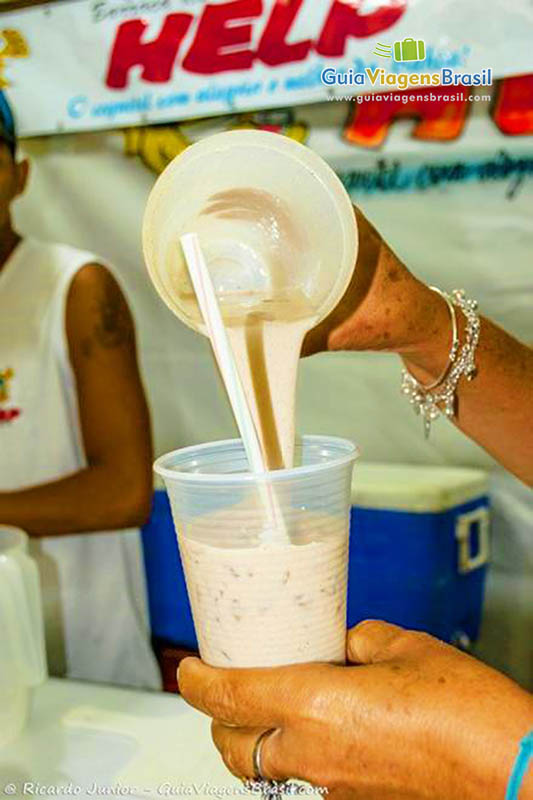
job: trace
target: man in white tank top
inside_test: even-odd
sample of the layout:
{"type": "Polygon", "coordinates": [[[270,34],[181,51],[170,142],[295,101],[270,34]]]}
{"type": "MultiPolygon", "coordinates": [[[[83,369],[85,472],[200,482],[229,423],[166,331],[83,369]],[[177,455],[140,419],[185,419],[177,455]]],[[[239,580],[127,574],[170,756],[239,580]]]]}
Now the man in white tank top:
{"type": "Polygon", "coordinates": [[[98,262],[94,255],[65,246],[22,238],[11,226],[10,203],[25,190],[29,162],[17,160],[13,119],[4,97],[0,94],[0,524],[16,525],[28,532],[40,571],[44,601],[49,672],[70,677],[157,688],[161,679],[149,642],[138,526],[149,516],[152,490],[150,421],[137,362],[134,325],[124,295],[109,269],[98,262]]]}

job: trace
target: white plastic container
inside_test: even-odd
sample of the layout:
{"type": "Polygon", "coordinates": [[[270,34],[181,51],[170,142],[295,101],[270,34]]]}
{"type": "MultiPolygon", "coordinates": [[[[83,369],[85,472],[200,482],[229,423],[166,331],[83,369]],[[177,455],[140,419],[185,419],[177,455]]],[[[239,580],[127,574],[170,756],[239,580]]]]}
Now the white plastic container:
{"type": "Polygon", "coordinates": [[[358,448],[346,440],[320,436],[307,436],[296,447],[297,467],[260,474],[247,473],[247,460],[240,440],[218,442],[179,450],[159,458],[154,470],[164,478],[170,500],[202,659],[216,667],[259,667],[313,661],[343,662],[345,657],[347,565],[351,475],[358,448]],[[275,494],[283,519],[283,530],[267,517],[261,485],[275,494]]]}
{"type": "Polygon", "coordinates": [[[294,454],[296,378],[303,337],[336,307],[354,275],[358,249],[358,231],[351,200],[337,175],[314,151],[282,135],[261,131],[230,131],[204,139],[173,160],[157,181],[148,199],[143,226],[143,243],[145,259],[151,279],[164,302],[185,324],[206,335],[206,331],[179,241],[184,234],[196,234],[211,279],[267,467],[273,469],[292,467],[294,454]]]}
{"type": "Polygon", "coordinates": [[[339,178],[323,159],[307,147],[279,134],[248,130],[226,132],[209,137],[193,145],[172,161],[158,179],[148,199],[143,226],[143,248],[149,274],[162,299],[181,320],[197,331],[205,332],[180,246],[180,235],[197,232],[225,320],[250,313],[266,314],[275,320],[278,310],[282,315],[287,304],[305,307],[305,315],[313,314],[315,325],[332,311],[346,290],[355,268],[358,246],[357,227],[351,201],[339,178]]]}
{"type": "Polygon", "coordinates": [[[18,735],[26,723],[30,704],[31,689],[46,680],[47,674],[42,606],[39,579],[37,567],[27,553],[28,539],[24,532],[12,527],[0,526],[0,747],[4,746],[18,735]]]}

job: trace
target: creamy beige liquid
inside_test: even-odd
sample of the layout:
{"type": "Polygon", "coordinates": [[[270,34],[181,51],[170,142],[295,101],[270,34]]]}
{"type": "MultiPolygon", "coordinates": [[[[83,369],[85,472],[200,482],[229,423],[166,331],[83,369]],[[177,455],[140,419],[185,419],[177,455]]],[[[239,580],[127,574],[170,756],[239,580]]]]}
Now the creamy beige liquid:
{"type": "Polygon", "coordinates": [[[347,538],[346,526],[342,520],[309,514],[308,522],[301,523],[306,532],[307,543],[286,545],[280,543],[264,544],[255,547],[215,547],[205,541],[204,531],[210,531],[209,539],[213,541],[213,530],[218,530],[223,545],[225,531],[231,524],[231,512],[216,512],[193,524],[180,537],[180,549],[202,658],[211,665],[225,667],[267,666],[315,661],[343,662],[345,657],[347,538]],[[313,531],[317,532],[316,541],[312,540],[313,531]]]}
{"type": "Polygon", "coordinates": [[[258,433],[266,465],[269,470],[293,467],[295,431],[295,404],[298,362],[304,336],[310,325],[309,319],[275,320],[264,319],[255,312],[246,317],[243,325],[235,324],[228,327],[228,335],[235,355],[240,376],[258,433]]]}
{"type": "MultiPolygon", "coordinates": [[[[289,209],[277,198],[265,192],[252,189],[241,188],[213,194],[208,200],[198,218],[203,223],[219,224],[221,220],[237,224],[244,220],[255,232],[256,242],[261,242],[265,262],[259,263],[243,249],[233,252],[224,236],[219,241],[210,266],[215,277],[221,310],[243,385],[255,422],[267,468],[271,470],[293,466],[295,401],[298,362],[304,335],[315,323],[316,313],[312,300],[292,283],[291,268],[303,246],[303,234],[295,228],[289,209]]],[[[193,320],[201,320],[191,285],[185,272],[177,280],[173,290],[179,293],[180,302],[193,320]]]]}

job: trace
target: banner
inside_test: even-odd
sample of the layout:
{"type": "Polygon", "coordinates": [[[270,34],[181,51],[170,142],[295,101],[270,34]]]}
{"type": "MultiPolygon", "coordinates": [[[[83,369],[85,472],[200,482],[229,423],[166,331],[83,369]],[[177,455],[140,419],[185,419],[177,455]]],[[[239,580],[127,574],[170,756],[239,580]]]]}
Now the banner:
{"type": "Polygon", "coordinates": [[[533,8],[526,0],[469,0],[284,0],[236,0],[206,3],[196,0],[67,0],[1,15],[0,81],[15,107],[21,136],[80,130],[93,130],[199,117],[231,112],[323,101],[377,88],[375,81],[407,75],[415,78],[422,69],[437,76],[443,71],[476,74],[486,81],[533,71],[531,40],[533,8]],[[329,85],[323,81],[327,69],[333,72],[329,85]],[[345,77],[350,72],[355,84],[347,87],[345,77]]]}

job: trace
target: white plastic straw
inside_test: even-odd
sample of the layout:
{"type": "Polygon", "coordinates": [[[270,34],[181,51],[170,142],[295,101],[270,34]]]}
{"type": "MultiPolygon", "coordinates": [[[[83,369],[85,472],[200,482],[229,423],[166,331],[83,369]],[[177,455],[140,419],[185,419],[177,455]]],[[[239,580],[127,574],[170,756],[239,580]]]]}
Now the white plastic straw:
{"type": "MultiPolygon", "coordinates": [[[[251,471],[258,474],[267,472],[256,428],[246,397],[222,317],[215,290],[201,248],[197,234],[191,233],[181,236],[180,240],[190,276],[216,359],[245,449],[251,471]]],[[[259,489],[263,498],[270,520],[275,526],[279,534],[288,540],[280,508],[270,485],[260,485],[259,489]]]]}

